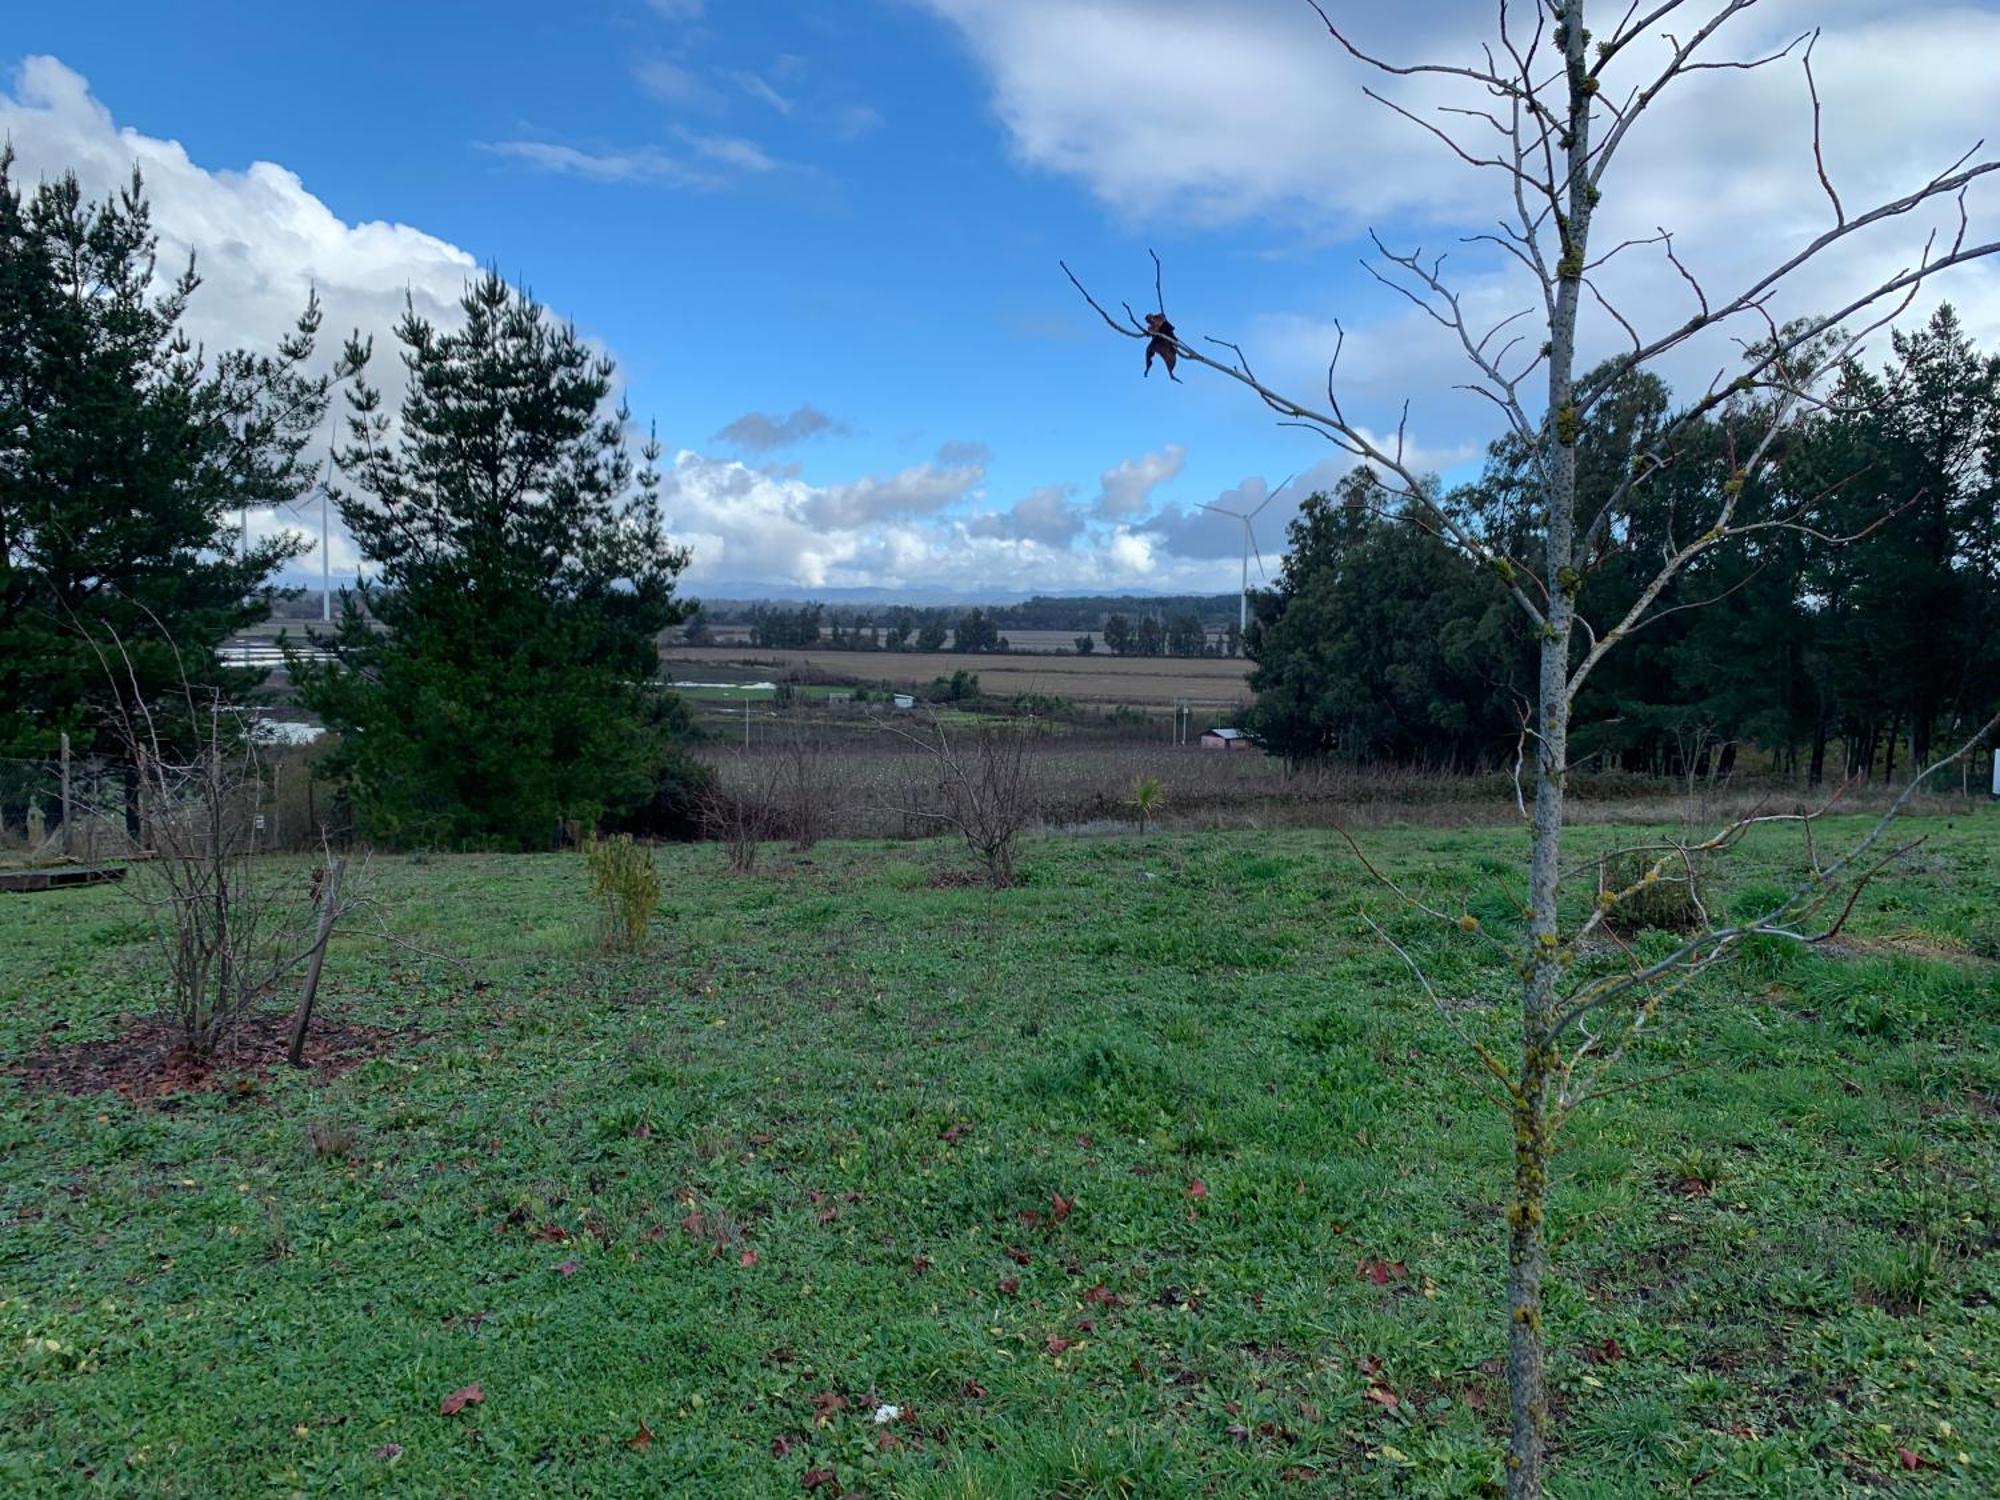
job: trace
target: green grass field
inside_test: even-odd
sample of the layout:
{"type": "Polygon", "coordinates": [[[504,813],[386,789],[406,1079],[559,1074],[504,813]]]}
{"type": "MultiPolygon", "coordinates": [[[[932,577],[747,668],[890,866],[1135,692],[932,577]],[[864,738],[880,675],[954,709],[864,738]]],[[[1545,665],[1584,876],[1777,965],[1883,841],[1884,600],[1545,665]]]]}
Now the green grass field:
{"type": "MultiPolygon", "coordinates": [[[[148,1102],[30,1092],[0,1077],[0,1494],[194,1496],[287,1494],[985,1497],[1483,1495],[1500,1472],[1503,1122],[1363,911],[1410,943],[1471,1029],[1504,1038],[1507,971],[1474,941],[1401,915],[1326,835],[1233,833],[1031,843],[1012,891],[932,883],[959,863],[948,845],[832,844],[733,879],[713,846],[661,850],[667,892],[650,956],[602,958],[576,856],[377,859],[366,879],[401,947],[353,934],[335,947],[323,1003],[343,1018],[422,1030],[397,1051],[333,1079],[273,1072],[251,1086],[148,1102]],[[484,1398],[447,1417],[440,1401],[476,1383],[484,1398]]],[[[1932,841],[1873,887],[1840,954],[1760,948],[1690,997],[1626,1078],[1660,1080],[1605,1101],[1567,1130],[1554,1205],[1555,1495],[2000,1494],[2000,1263],[1994,1258],[2000,1157],[2000,822],[1926,822],[1932,841]]],[[[0,1063],[115,1029],[155,992],[138,909],[115,888],[0,899],[0,1063]]],[[[1391,830],[1363,836],[1387,870],[1497,922],[1519,832],[1391,830]]],[[[1747,903],[1791,865],[1794,847],[1774,834],[1737,857],[1718,900],[1747,903]]]]}

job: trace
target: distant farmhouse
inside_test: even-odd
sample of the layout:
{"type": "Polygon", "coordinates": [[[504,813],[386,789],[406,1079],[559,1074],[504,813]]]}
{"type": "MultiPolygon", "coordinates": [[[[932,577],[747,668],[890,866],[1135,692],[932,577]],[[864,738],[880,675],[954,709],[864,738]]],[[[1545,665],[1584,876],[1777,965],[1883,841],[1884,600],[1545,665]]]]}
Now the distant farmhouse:
{"type": "Polygon", "coordinates": [[[1205,750],[1221,750],[1230,751],[1255,749],[1254,743],[1245,732],[1236,728],[1222,727],[1208,730],[1201,735],[1198,746],[1205,750]]]}

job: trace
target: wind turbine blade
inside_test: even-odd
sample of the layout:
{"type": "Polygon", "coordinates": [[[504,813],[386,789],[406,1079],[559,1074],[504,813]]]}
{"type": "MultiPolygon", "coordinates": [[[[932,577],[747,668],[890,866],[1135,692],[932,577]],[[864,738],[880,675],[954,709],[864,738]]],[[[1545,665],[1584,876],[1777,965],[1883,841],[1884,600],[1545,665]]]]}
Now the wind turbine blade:
{"type": "Polygon", "coordinates": [[[1215,513],[1242,519],[1241,513],[1228,510],[1212,504],[1198,503],[1198,508],[1215,513]]]}
{"type": "Polygon", "coordinates": [[[1245,518],[1246,537],[1257,560],[1261,577],[1269,577],[1261,556],[1261,550],[1255,542],[1254,533],[1248,518],[1245,518]]]}
{"type": "Polygon", "coordinates": [[[1296,473],[1288,476],[1278,487],[1269,492],[1263,501],[1249,513],[1250,517],[1256,516],[1278,496],[1296,477],[1296,473]]]}

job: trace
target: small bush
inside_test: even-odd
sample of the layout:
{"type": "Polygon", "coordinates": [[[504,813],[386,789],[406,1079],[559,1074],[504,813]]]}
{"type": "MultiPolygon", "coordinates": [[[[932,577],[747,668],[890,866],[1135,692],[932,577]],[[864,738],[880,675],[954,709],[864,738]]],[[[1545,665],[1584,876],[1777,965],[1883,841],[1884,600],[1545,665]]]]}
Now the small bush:
{"type": "Polygon", "coordinates": [[[314,1156],[323,1161],[344,1161],[358,1156],[358,1135],[352,1123],[338,1116],[323,1116],[307,1122],[305,1129],[307,1147],[314,1156]]]}
{"type": "Polygon", "coordinates": [[[602,909],[602,929],[605,945],[615,951],[637,952],[645,946],[652,912],[657,908],[661,893],[660,880],[651,850],[634,842],[630,835],[619,835],[607,841],[591,837],[584,848],[593,894],[602,909]]]}
{"type": "Polygon", "coordinates": [[[1658,851],[1625,851],[1607,856],[1599,865],[1599,901],[1608,905],[1606,923],[1628,933],[1651,930],[1686,932],[1701,926],[1708,906],[1707,884],[1700,860],[1688,861],[1674,854],[1663,861],[1658,851]]]}

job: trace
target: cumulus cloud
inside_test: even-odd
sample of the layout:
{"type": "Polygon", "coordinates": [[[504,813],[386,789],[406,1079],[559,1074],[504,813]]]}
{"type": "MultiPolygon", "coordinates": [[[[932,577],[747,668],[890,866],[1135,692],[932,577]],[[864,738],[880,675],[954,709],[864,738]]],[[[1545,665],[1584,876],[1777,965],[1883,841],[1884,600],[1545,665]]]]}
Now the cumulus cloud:
{"type": "MultiPolygon", "coordinates": [[[[100,198],[125,186],[135,165],[145,176],[163,267],[176,270],[194,252],[203,282],[183,323],[190,337],[210,348],[270,347],[293,323],[316,286],[327,314],[321,357],[330,360],[335,340],[350,327],[376,337],[378,379],[394,377],[391,330],[408,302],[424,317],[449,323],[476,262],[465,250],[405,224],[343,221],[284,167],[260,160],[241,170],[210,170],[194,163],[179,143],[119,127],[83,77],[53,58],[36,55],[18,66],[10,91],[0,91],[0,139],[10,140],[17,157],[16,180],[30,183],[74,171],[87,195],[100,198]]],[[[252,513],[252,534],[302,526],[316,547],[318,520],[252,513]]],[[[355,565],[351,547],[339,536],[333,564],[345,572],[355,565]]],[[[317,568],[316,555],[299,566],[317,568]]]]}
{"type": "Polygon", "coordinates": [[[808,403],[783,416],[775,416],[756,410],[744,413],[715,433],[715,440],[745,450],[762,453],[794,445],[822,435],[842,435],[848,431],[848,426],[808,403]]]}
{"type": "Polygon", "coordinates": [[[1074,543],[1086,528],[1086,517],[1073,502],[1074,485],[1054,484],[1037,488],[1005,511],[975,516],[966,522],[967,531],[974,536],[1032,541],[1056,548],[1065,548],[1074,543]]]}
{"type": "Polygon", "coordinates": [[[1101,519],[1118,520],[1136,516],[1145,510],[1155,489],[1178,475],[1184,467],[1187,452],[1182,445],[1170,444],[1160,450],[1122,461],[1103,472],[1094,511],[1101,519]]]}

